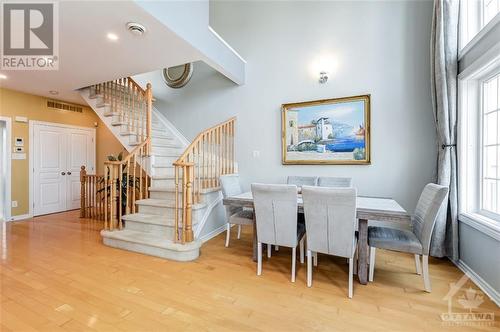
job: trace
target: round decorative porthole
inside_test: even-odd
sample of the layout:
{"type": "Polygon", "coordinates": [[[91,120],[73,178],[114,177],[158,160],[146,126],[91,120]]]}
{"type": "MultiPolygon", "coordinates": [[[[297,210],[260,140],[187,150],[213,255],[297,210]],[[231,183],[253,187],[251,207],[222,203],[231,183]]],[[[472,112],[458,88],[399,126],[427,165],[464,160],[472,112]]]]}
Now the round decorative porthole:
{"type": "Polygon", "coordinates": [[[163,69],[163,78],[168,87],[175,88],[181,88],[185,86],[190,80],[193,72],[193,63],[187,63],[187,64],[166,68],[163,69]]]}

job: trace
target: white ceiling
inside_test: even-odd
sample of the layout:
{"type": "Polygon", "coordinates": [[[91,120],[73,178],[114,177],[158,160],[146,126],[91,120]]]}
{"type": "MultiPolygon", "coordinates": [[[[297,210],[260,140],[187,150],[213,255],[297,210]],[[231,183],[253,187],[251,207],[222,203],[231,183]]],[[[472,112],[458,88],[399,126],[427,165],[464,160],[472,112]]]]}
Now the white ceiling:
{"type": "Polygon", "coordinates": [[[1,71],[9,78],[0,81],[0,86],[7,88],[37,95],[49,97],[77,103],[85,103],[75,90],[96,83],[147,72],[198,60],[210,60],[194,46],[192,40],[188,42],[172,29],[143,9],[138,3],[131,1],[64,1],[59,3],[59,69],[52,71],[1,71]],[[139,22],[148,30],[141,38],[133,35],[126,30],[126,23],[132,21],[139,22]],[[110,32],[118,35],[119,39],[113,43],[105,36],[110,32]],[[51,90],[60,91],[57,97],[50,94],[51,90]]]}

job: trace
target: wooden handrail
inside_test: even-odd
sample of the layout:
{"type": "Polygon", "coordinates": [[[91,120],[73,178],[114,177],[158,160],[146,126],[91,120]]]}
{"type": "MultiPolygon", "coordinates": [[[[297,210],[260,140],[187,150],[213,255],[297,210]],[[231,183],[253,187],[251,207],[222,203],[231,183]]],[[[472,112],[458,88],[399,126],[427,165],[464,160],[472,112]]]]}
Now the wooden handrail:
{"type": "Polygon", "coordinates": [[[236,117],[233,117],[221,123],[215,125],[201,132],[196,136],[192,142],[186,149],[183,153],[177,160],[176,162],[180,162],[184,161],[186,157],[194,148],[197,142],[198,142],[202,139],[203,135],[225,124],[232,123],[236,121],[236,117]]]}
{"type": "Polygon", "coordinates": [[[236,116],[209,128],[198,134],[196,137],[177,160],[173,164],[174,168],[175,188],[175,227],[176,231],[174,240],[181,243],[193,241],[192,220],[192,205],[200,202],[200,196],[203,190],[215,188],[219,187],[219,179],[222,174],[236,173],[236,166],[234,148],[234,139],[236,116]]]}
{"type": "MultiPolygon", "coordinates": [[[[118,121],[123,126],[127,126],[128,133],[135,134],[138,143],[142,142],[151,137],[152,129],[151,123],[152,119],[152,104],[153,100],[152,87],[149,82],[144,89],[134,80],[130,77],[126,77],[111,81],[94,85],[90,87],[91,95],[102,98],[102,105],[109,107],[109,111],[105,112],[114,117],[114,121],[118,121]]],[[[146,146],[146,151],[149,156],[151,150],[150,146],[146,146]]]]}

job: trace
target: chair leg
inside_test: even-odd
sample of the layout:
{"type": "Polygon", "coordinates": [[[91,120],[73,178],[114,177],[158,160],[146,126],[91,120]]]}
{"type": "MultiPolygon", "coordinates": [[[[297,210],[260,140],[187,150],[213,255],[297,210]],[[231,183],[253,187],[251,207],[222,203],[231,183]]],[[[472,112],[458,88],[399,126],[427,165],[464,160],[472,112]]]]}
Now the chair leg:
{"type": "Polygon", "coordinates": [[[304,264],[304,239],[303,237],[299,243],[300,257],[300,263],[303,264],[304,264]]]}
{"type": "Polygon", "coordinates": [[[258,242],[257,245],[257,275],[259,275],[259,277],[262,273],[262,243],[258,242]]]}
{"type": "Polygon", "coordinates": [[[318,259],[317,252],[314,252],[313,255],[313,265],[316,267],[318,264],[318,259]]]}
{"type": "Polygon", "coordinates": [[[424,255],[422,256],[423,268],[423,275],[424,281],[425,291],[430,293],[431,291],[431,286],[429,274],[428,263],[428,255],[424,255]]]}
{"type": "Polygon", "coordinates": [[[311,287],[312,285],[312,254],[311,250],[307,250],[307,287],[311,287]]]}
{"type": "Polygon", "coordinates": [[[296,276],[295,272],[296,268],[296,248],[292,248],[292,263],[291,280],[293,282],[295,282],[296,276]]]}
{"type": "Polygon", "coordinates": [[[267,257],[270,258],[271,258],[271,251],[272,245],[268,244],[266,245],[267,247],[267,257]]]}
{"type": "Polygon", "coordinates": [[[376,248],[374,247],[370,247],[370,252],[369,256],[370,260],[369,267],[369,281],[372,282],[373,282],[374,274],[375,260],[376,252],[376,248]]]}
{"type": "Polygon", "coordinates": [[[242,226],[240,225],[238,225],[238,228],[237,239],[240,239],[241,237],[241,230],[242,226]]]}
{"type": "Polygon", "coordinates": [[[275,245],[275,251],[279,251],[279,246],[277,245],[275,245]]]}
{"type": "Polygon", "coordinates": [[[229,245],[230,237],[231,225],[232,224],[228,223],[226,225],[226,240],[225,247],[228,247],[229,245]]]}
{"type": "Polygon", "coordinates": [[[354,259],[353,274],[356,275],[357,275],[358,261],[358,251],[356,247],[354,255],[354,259]]]}
{"type": "Polygon", "coordinates": [[[420,255],[416,254],[414,255],[415,257],[416,273],[419,275],[423,274],[422,273],[420,261],[420,255]]]}
{"type": "Polygon", "coordinates": [[[349,284],[348,297],[351,298],[352,298],[353,294],[353,263],[354,259],[352,258],[350,258],[349,261],[349,284]]]}

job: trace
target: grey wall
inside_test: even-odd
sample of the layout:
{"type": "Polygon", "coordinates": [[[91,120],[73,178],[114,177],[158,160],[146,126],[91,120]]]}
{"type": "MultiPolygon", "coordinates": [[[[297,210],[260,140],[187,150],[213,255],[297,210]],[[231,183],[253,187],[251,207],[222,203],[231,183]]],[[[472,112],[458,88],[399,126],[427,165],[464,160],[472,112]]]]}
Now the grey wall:
{"type": "Polygon", "coordinates": [[[211,2],[211,25],[227,42],[247,60],[247,83],[239,87],[203,64],[196,64],[192,81],[185,88],[178,90],[166,89],[158,73],[141,75],[140,79],[152,81],[157,102],[156,106],[189,140],[200,131],[232,116],[237,115],[237,157],[244,187],[248,189],[251,182],[284,182],[286,175],[352,176],[360,194],[395,197],[406,209],[413,210],[420,192],[426,183],[433,181],[436,160],[434,127],[430,96],[430,82],[429,47],[432,3],[428,1],[346,2],[211,2]],[[284,103],[366,94],[372,95],[372,164],[368,166],[285,166],[281,164],[281,129],[280,106],[284,103]],[[311,61],[326,52],[333,55],[339,64],[327,85],[318,84],[318,73],[310,71],[311,61]],[[253,151],[260,151],[260,158],[253,157],[253,151]]]}
{"type": "Polygon", "coordinates": [[[460,259],[494,289],[500,294],[500,243],[499,241],[460,221],[459,225],[460,243],[460,259]]]}

